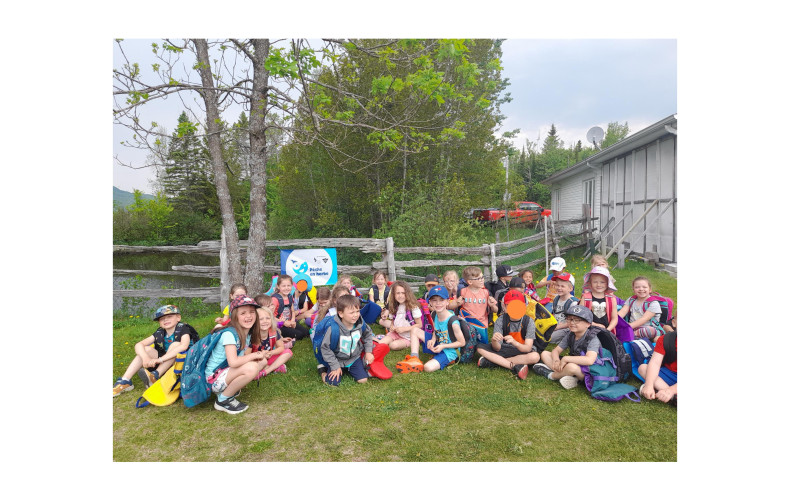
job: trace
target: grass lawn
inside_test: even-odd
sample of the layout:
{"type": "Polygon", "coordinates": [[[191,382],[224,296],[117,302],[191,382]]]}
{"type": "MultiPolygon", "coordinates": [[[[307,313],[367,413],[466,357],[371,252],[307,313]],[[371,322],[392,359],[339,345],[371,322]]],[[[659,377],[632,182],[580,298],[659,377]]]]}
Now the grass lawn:
{"type": "MultiPolygon", "coordinates": [[[[274,374],[244,388],[239,399],[251,406],[246,412],[233,416],[213,409],[214,398],[190,410],[179,401],[168,407],[135,408],[134,403],[144,390],[135,375],[135,389],[113,399],[113,456],[115,461],[677,461],[677,409],[656,401],[606,403],[592,398],[582,386],[570,390],[532,373],[522,382],[503,369],[480,369],[474,364],[454,366],[440,372],[400,375],[394,367],[407,351],[390,352],[384,363],[396,374],[388,382],[374,379],[359,385],[346,375],[338,389],[320,384],[309,340],[297,342],[286,374],[274,374]]],[[[133,357],[133,344],[153,332],[155,324],[147,318],[116,319],[113,338],[113,380],[119,376],[133,357]]],[[[676,299],[676,280],[643,264],[629,261],[625,270],[612,269],[623,298],[630,295],[630,280],[641,273],[649,276],[659,292],[676,299]]],[[[583,274],[590,262],[567,256],[569,270],[576,275],[578,294],[583,274]]],[[[210,330],[215,313],[196,318],[183,317],[203,335],[210,330]]],[[[628,382],[638,387],[635,377],[628,382]]]]}

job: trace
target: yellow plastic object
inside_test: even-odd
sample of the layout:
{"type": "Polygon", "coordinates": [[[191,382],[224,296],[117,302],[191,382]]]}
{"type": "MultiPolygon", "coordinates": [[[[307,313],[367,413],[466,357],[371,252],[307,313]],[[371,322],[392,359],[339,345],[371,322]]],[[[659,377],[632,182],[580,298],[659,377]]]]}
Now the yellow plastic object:
{"type": "Polygon", "coordinates": [[[313,304],[317,304],[317,289],[316,287],[312,287],[308,292],[308,297],[313,304]]]}
{"type": "Polygon", "coordinates": [[[544,334],[553,326],[557,325],[557,320],[544,306],[528,297],[527,299],[529,303],[527,305],[526,314],[535,321],[536,330],[542,334],[544,334]]]}
{"type": "Polygon", "coordinates": [[[180,376],[186,355],[186,351],[177,355],[174,365],[152,385],[144,392],[141,398],[156,406],[166,406],[175,402],[180,397],[180,376]]]}

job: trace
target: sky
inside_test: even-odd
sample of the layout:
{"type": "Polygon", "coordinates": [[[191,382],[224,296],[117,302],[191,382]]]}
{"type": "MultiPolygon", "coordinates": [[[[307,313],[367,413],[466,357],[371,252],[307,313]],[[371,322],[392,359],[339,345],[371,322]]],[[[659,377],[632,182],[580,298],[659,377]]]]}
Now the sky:
{"type": "MultiPolygon", "coordinates": [[[[534,142],[544,139],[553,123],[556,127],[560,138],[568,146],[579,140],[587,147],[586,133],[594,125],[606,130],[608,122],[628,123],[631,134],[677,111],[677,41],[671,38],[655,39],[533,39],[514,38],[504,40],[502,57],[503,77],[511,80],[507,91],[513,100],[500,108],[507,117],[498,135],[505,131],[521,130],[511,141],[519,150],[528,139],[534,142]]],[[[145,152],[131,150],[119,143],[128,137],[129,132],[121,125],[113,125],[113,185],[127,191],[138,189],[151,194],[150,180],[155,175],[152,168],[133,169],[120,164],[145,165],[145,152]]],[[[171,132],[184,105],[175,97],[166,102],[152,101],[144,111],[147,120],[157,121],[171,132]]],[[[130,60],[140,62],[145,71],[143,61],[151,60],[151,39],[129,39],[124,41],[124,50],[130,60]]],[[[225,119],[234,122],[242,110],[239,105],[226,111],[225,119]]],[[[113,68],[123,64],[117,45],[113,44],[113,68]]]]}

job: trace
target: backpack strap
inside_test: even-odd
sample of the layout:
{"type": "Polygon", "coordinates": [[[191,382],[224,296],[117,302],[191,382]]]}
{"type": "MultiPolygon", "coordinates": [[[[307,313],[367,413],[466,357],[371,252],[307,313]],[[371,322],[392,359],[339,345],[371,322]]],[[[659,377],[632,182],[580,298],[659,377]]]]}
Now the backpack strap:
{"type": "MultiPolygon", "coordinates": [[[[339,341],[339,326],[336,320],[332,320],[330,323],[330,347],[332,351],[336,351],[339,341]]],[[[364,326],[364,321],[363,324],[364,326]]]]}

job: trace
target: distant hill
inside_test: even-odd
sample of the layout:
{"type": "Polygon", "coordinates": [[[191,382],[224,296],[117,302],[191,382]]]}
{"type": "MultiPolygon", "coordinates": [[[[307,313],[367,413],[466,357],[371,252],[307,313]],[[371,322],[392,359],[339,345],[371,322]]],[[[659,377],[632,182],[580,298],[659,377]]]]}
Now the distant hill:
{"type": "MultiPolygon", "coordinates": [[[[134,203],[134,194],[131,192],[125,191],[113,186],[113,207],[125,207],[134,203]]],[[[142,194],[143,199],[154,199],[155,197],[149,194],[142,194]]]]}

